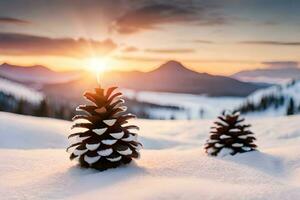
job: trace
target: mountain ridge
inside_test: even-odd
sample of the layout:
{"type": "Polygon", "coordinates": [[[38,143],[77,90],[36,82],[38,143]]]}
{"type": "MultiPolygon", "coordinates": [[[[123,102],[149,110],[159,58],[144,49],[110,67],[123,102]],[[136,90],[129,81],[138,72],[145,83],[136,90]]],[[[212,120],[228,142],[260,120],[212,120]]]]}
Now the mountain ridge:
{"type": "Polygon", "coordinates": [[[78,78],[80,72],[78,71],[72,71],[58,72],[54,71],[47,67],[42,65],[22,66],[10,64],[4,62],[4,63],[0,65],[0,77],[13,81],[20,83],[21,83],[32,86],[33,85],[41,84],[45,84],[57,82],[64,82],[69,81],[69,80],[78,78]]]}
{"type": "Polygon", "coordinates": [[[123,74],[119,72],[109,72],[106,78],[104,75],[103,81],[108,85],[118,85],[125,88],[141,91],[144,90],[148,91],[167,92],[179,93],[202,94],[206,94],[210,96],[246,96],[258,89],[264,87],[252,83],[242,82],[229,77],[209,74],[205,73],[199,73],[190,69],[179,62],[172,60],[161,65],[157,68],[149,72],[132,73],[128,72],[123,74]]]}
{"type": "MultiPolygon", "coordinates": [[[[107,72],[100,76],[101,85],[116,85],[123,88],[132,89],[138,91],[145,91],[168,92],[176,93],[203,94],[210,96],[246,96],[258,89],[262,88],[262,86],[251,83],[243,82],[224,76],[213,75],[205,73],[199,73],[190,69],[179,62],[174,60],[169,61],[164,63],[157,68],[149,72],[129,71],[130,72],[112,71],[107,72]]],[[[41,83],[39,89],[46,92],[46,94],[50,91],[51,95],[69,95],[67,94],[63,94],[68,88],[72,88],[76,95],[80,95],[83,91],[83,90],[97,85],[96,79],[93,75],[83,71],[77,74],[72,74],[68,76],[63,75],[59,72],[49,71],[42,66],[35,66],[35,71],[31,71],[24,73],[18,72],[18,74],[13,73],[5,74],[7,78],[27,83],[25,82],[41,83]],[[44,71],[41,74],[40,70],[44,71]]],[[[3,72],[0,65],[0,76],[3,76],[3,72]]],[[[21,71],[27,70],[24,66],[21,71]]]]}
{"type": "Polygon", "coordinates": [[[300,77],[300,69],[297,63],[283,62],[275,62],[277,63],[263,68],[259,68],[251,70],[244,70],[233,74],[231,77],[244,81],[258,82],[277,83],[286,83],[292,80],[293,79],[299,79],[300,77]]]}

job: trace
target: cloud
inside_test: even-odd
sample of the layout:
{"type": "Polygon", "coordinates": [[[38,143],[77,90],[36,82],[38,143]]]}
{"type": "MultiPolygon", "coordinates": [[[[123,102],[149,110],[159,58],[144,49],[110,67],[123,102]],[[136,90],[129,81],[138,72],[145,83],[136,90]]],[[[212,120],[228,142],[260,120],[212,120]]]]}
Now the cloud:
{"type": "Polygon", "coordinates": [[[163,58],[152,57],[142,56],[132,56],[116,55],[112,57],[116,58],[115,59],[128,61],[143,62],[152,62],[161,61],[165,61],[165,59],[163,58]]]}
{"type": "Polygon", "coordinates": [[[127,46],[129,47],[124,47],[126,48],[122,49],[122,52],[135,52],[140,50],[136,47],[132,46],[127,46]]]}
{"type": "Polygon", "coordinates": [[[154,53],[192,53],[197,51],[194,49],[186,48],[188,49],[145,49],[145,52],[154,53]]]}
{"type": "Polygon", "coordinates": [[[15,18],[5,17],[0,17],[0,24],[10,24],[23,25],[30,24],[31,22],[24,20],[15,18]]]}
{"type": "Polygon", "coordinates": [[[213,44],[214,42],[213,41],[205,40],[193,40],[192,42],[196,43],[207,44],[213,44]]]}
{"type": "Polygon", "coordinates": [[[285,68],[298,68],[298,64],[300,64],[296,61],[265,61],[267,62],[262,62],[263,65],[265,65],[270,68],[276,68],[280,69],[285,68]]]}
{"type": "Polygon", "coordinates": [[[101,41],[90,40],[86,39],[59,38],[52,38],[32,35],[12,33],[0,33],[0,54],[5,55],[35,56],[39,55],[54,56],[77,57],[97,56],[101,56],[106,54],[114,50],[117,46],[113,41],[109,39],[101,41]]]}
{"type": "Polygon", "coordinates": [[[238,43],[242,44],[261,45],[267,45],[282,46],[300,46],[300,41],[285,42],[283,41],[242,41],[238,43]]]}
{"type": "Polygon", "coordinates": [[[121,34],[130,34],[142,31],[155,29],[159,29],[160,25],[171,24],[180,24],[193,23],[196,25],[210,25],[223,24],[225,21],[223,17],[216,13],[216,7],[211,4],[207,1],[197,1],[197,3],[194,1],[183,3],[179,1],[168,1],[168,3],[158,3],[146,4],[134,9],[130,10],[113,22],[111,29],[121,34]]]}
{"type": "MultiPolygon", "coordinates": [[[[260,63],[260,61],[252,60],[238,60],[220,59],[183,59],[180,61],[184,62],[205,63],[228,63],[237,64],[235,63],[242,64],[255,64],[260,63]]],[[[147,62],[163,62],[167,61],[166,58],[153,57],[147,56],[123,56],[117,55],[113,58],[120,60],[130,61],[147,62]]]]}

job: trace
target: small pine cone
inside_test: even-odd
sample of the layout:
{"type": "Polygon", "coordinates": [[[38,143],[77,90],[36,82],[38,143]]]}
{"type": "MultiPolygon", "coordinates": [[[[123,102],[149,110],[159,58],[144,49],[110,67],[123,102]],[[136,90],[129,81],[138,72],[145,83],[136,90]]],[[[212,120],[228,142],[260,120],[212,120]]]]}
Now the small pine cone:
{"type": "Polygon", "coordinates": [[[135,116],[131,114],[123,114],[127,109],[127,107],[123,106],[124,100],[120,98],[121,92],[113,93],[117,87],[111,87],[106,92],[106,94],[102,88],[96,88],[94,93],[92,92],[87,92],[83,95],[86,99],[93,103],[93,105],[81,105],[76,108],[77,111],[83,111],[87,114],[81,115],[76,115],[72,120],[76,122],[72,127],[72,129],[76,128],[83,129],[83,131],[79,131],[72,134],[67,138],[76,138],[78,141],[70,145],[67,150],[73,149],[70,156],[70,160],[78,159],[80,166],[88,168],[94,168],[101,171],[111,168],[115,168],[123,164],[127,164],[134,158],[139,158],[139,150],[143,147],[137,140],[137,134],[131,131],[140,129],[134,125],[126,125],[131,118],[135,118],[135,116]]]}
{"type": "Polygon", "coordinates": [[[211,156],[218,156],[218,155],[222,156],[230,154],[230,155],[234,155],[238,153],[243,153],[255,150],[257,146],[254,143],[255,138],[252,132],[248,129],[251,125],[246,125],[241,123],[245,120],[241,118],[238,112],[227,113],[223,112],[222,116],[218,117],[219,121],[214,122],[215,126],[212,129],[210,137],[207,141],[205,145],[205,149],[207,154],[211,156]]]}

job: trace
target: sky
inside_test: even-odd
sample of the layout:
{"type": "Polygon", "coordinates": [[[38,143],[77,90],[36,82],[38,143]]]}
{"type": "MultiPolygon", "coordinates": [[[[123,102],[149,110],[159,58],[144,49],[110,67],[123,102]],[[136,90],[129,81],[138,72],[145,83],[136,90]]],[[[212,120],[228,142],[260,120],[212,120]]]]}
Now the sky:
{"type": "Polygon", "coordinates": [[[21,65],[32,65],[39,64],[47,66],[54,70],[60,71],[91,68],[98,64],[105,65],[108,69],[150,71],[169,60],[178,60],[193,70],[215,74],[229,75],[242,70],[266,67],[268,63],[287,63],[300,61],[300,1],[294,0],[162,0],[66,0],[0,0],[0,63],[6,62],[21,65]]]}

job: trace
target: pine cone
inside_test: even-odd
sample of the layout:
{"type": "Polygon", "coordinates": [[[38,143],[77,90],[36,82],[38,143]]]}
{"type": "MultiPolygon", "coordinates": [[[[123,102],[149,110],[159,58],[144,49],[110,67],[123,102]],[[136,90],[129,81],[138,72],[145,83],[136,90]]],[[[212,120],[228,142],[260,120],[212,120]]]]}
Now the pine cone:
{"type": "Polygon", "coordinates": [[[70,156],[70,160],[78,159],[80,166],[88,168],[94,168],[101,171],[111,168],[115,168],[122,164],[127,164],[134,158],[138,158],[139,154],[138,152],[142,146],[137,140],[137,134],[130,131],[134,129],[139,130],[138,126],[130,125],[125,126],[129,119],[136,117],[131,114],[123,114],[127,108],[123,106],[124,100],[119,97],[123,94],[119,92],[113,94],[113,93],[117,87],[112,87],[107,90],[106,94],[104,94],[104,89],[100,88],[95,88],[95,93],[85,92],[84,97],[95,105],[81,105],[76,108],[77,111],[83,111],[88,114],[82,115],[76,115],[72,120],[76,122],[71,128],[83,128],[84,131],[71,134],[68,138],[77,138],[77,142],[74,143],[67,148],[67,152],[70,148],[74,148],[70,156]]]}
{"type": "Polygon", "coordinates": [[[251,126],[250,125],[240,124],[245,120],[241,118],[238,112],[227,113],[223,112],[222,115],[217,118],[220,120],[213,123],[217,126],[212,127],[212,129],[210,137],[207,141],[205,148],[207,154],[213,156],[221,155],[222,156],[229,154],[234,155],[238,153],[242,153],[251,151],[255,150],[257,146],[253,142],[257,139],[253,136],[253,132],[247,129],[251,126]]]}

